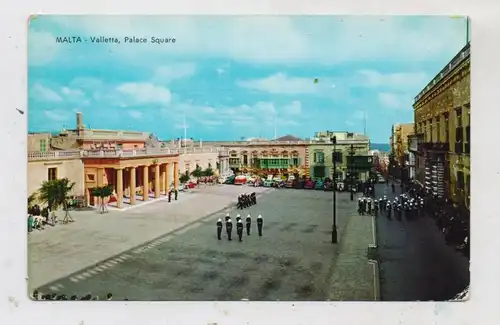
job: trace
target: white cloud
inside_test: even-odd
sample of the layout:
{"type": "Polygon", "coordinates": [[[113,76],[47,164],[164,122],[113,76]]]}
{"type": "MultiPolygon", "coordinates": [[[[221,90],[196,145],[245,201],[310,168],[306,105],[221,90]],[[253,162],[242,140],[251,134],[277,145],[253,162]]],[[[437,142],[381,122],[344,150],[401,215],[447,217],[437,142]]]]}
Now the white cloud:
{"type": "Polygon", "coordinates": [[[146,104],[157,103],[166,105],[170,104],[172,98],[172,94],[167,88],[149,83],[125,83],[120,85],[116,89],[117,91],[127,96],[138,104],[146,104]]]}
{"type": "Polygon", "coordinates": [[[425,72],[410,72],[388,73],[383,73],[373,70],[360,70],[356,72],[356,78],[360,84],[369,87],[379,87],[400,89],[417,88],[423,88],[430,78],[425,72]]]}
{"type": "Polygon", "coordinates": [[[286,94],[290,95],[299,94],[312,94],[320,92],[320,90],[324,88],[318,83],[314,83],[314,78],[306,78],[290,77],[283,73],[278,73],[265,78],[249,80],[239,80],[236,82],[239,87],[271,93],[274,94],[286,94]]]}
{"type": "Polygon", "coordinates": [[[221,68],[217,68],[219,69],[216,69],[216,72],[220,75],[224,74],[225,72],[225,70],[221,68]]]}
{"type": "Polygon", "coordinates": [[[167,83],[173,80],[185,78],[189,77],[195,74],[196,70],[196,65],[193,63],[178,63],[171,65],[165,66],[161,66],[156,69],[153,79],[158,82],[163,82],[167,83]]]}
{"type": "MultiPolygon", "coordinates": [[[[164,60],[165,55],[202,55],[207,58],[215,57],[247,62],[270,63],[305,62],[323,64],[335,64],[348,61],[371,60],[422,62],[431,59],[452,57],[464,44],[465,21],[443,17],[367,16],[340,17],[322,16],[284,16],[208,17],[171,17],[117,16],[89,16],[74,17],[64,16],[46,18],[57,28],[78,34],[95,35],[114,35],[118,37],[129,35],[158,35],[158,31],[164,31],[165,37],[176,37],[177,43],[170,46],[159,46],[155,43],[131,47],[112,45],[114,54],[132,60],[144,54],[156,54],[159,59],[164,60]]],[[[30,32],[30,37],[43,39],[48,37],[30,32]]],[[[37,39],[40,44],[55,44],[55,42],[42,42],[37,39]]]]}
{"type": "Polygon", "coordinates": [[[32,88],[32,93],[30,97],[32,97],[46,101],[53,102],[60,102],[63,100],[61,96],[56,92],[55,91],[44,86],[39,83],[36,83],[32,88]]]}
{"type": "Polygon", "coordinates": [[[136,119],[140,119],[142,116],[143,115],[142,112],[135,110],[131,110],[127,112],[132,118],[136,119]]]}
{"type": "Polygon", "coordinates": [[[77,89],[73,89],[66,87],[62,87],[61,90],[62,93],[67,96],[84,96],[84,94],[81,90],[77,89]]]}
{"type": "Polygon", "coordinates": [[[225,123],[219,120],[204,120],[203,123],[204,126],[217,126],[222,125],[225,123]]]}
{"type": "Polygon", "coordinates": [[[293,101],[293,102],[288,105],[287,104],[284,108],[284,110],[287,114],[294,115],[300,115],[302,112],[302,105],[300,101],[293,101]]]}
{"type": "Polygon", "coordinates": [[[412,98],[410,95],[401,93],[382,92],[378,94],[378,99],[380,103],[384,108],[391,109],[408,110],[412,108],[411,102],[412,98]]]}
{"type": "Polygon", "coordinates": [[[368,116],[366,112],[367,111],[360,110],[356,110],[358,111],[354,111],[351,115],[351,118],[357,120],[362,120],[366,118],[367,120],[368,116]]]}
{"type": "Polygon", "coordinates": [[[56,122],[62,122],[67,121],[73,117],[73,114],[71,114],[67,111],[61,110],[46,110],[45,109],[44,114],[49,120],[56,122]]]}

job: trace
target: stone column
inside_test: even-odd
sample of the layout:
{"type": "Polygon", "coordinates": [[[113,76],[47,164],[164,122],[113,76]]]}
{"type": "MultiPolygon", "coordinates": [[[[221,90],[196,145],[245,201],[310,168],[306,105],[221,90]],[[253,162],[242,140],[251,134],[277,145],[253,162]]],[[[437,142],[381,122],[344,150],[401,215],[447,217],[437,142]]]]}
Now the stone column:
{"type": "Polygon", "coordinates": [[[161,192],[160,186],[161,182],[160,181],[160,164],[157,163],[155,166],[155,180],[154,185],[155,197],[156,199],[160,198],[160,190],[161,192]]]}
{"type": "Polygon", "coordinates": [[[168,193],[170,190],[170,176],[169,169],[170,163],[167,162],[165,165],[165,194],[168,195],[168,193]]]}
{"type": "Polygon", "coordinates": [[[173,164],[174,172],[174,186],[175,190],[177,190],[179,185],[179,181],[178,166],[178,162],[174,162],[173,164]]]}
{"type": "Polygon", "coordinates": [[[149,200],[149,166],[143,166],[143,201],[145,201],[149,200]]]}
{"type": "Polygon", "coordinates": [[[123,206],[123,168],[117,168],[116,170],[117,176],[117,180],[116,178],[117,184],[117,206],[118,208],[122,208],[123,206]]]}
{"type": "Polygon", "coordinates": [[[130,180],[129,184],[130,188],[130,205],[135,205],[136,203],[136,169],[135,167],[131,167],[130,170],[130,180]]]}
{"type": "Polygon", "coordinates": [[[162,193],[166,193],[166,189],[167,187],[165,181],[166,168],[166,164],[163,164],[159,167],[161,168],[160,173],[160,192],[162,193]]]}

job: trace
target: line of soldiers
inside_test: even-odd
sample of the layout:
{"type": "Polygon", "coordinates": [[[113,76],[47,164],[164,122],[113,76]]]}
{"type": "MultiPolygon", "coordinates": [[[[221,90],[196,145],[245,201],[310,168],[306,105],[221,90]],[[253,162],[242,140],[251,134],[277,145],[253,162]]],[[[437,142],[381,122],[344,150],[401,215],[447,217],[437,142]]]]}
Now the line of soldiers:
{"type": "MultiPolygon", "coordinates": [[[[233,223],[228,212],[225,217],[225,224],[228,241],[232,241],[232,237],[233,223]]],[[[243,232],[244,228],[243,221],[239,213],[236,217],[236,231],[240,242],[242,242],[243,232]]],[[[222,231],[224,225],[222,219],[219,218],[217,222],[217,236],[218,240],[222,240],[222,231]]],[[[259,214],[257,218],[257,222],[258,236],[260,237],[262,236],[263,220],[262,216],[259,214]]],[[[250,214],[245,218],[246,230],[247,236],[250,236],[251,232],[251,226],[252,222],[250,214]]]]}
{"type": "Polygon", "coordinates": [[[361,216],[366,214],[371,215],[374,213],[376,215],[378,214],[379,206],[379,204],[377,200],[369,197],[364,196],[358,199],[358,212],[361,216]]]}
{"type": "Polygon", "coordinates": [[[246,208],[257,203],[256,198],[256,193],[254,192],[252,193],[243,193],[238,196],[238,199],[237,208],[240,209],[246,208]]]}
{"type": "Polygon", "coordinates": [[[418,195],[414,197],[408,194],[404,193],[396,197],[391,200],[385,196],[379,200],[380,209],[385,212],[387,218],[391,218],[391,213],[396,219],[401,219],[404,213],[406,218],[411,218],[420,215],[424,208],[424,199],[418,195]]]}
{"type": "Polygon", "coordinates": [[[255,194],[255,192],[251,193],[243,193],[239,195],[238,196],[238,202],[237,207],[242,210],[245,208],[247,208],[252,205],[257,204],[257,197],[255,194]]]}
{"type": "MultiPolygon", "coordinates": [[[[59,294],[59,295],[55,293],[47,294],[40,294],[37,289],[32,293],[33,300],[46,300],[44,301],[51,300],[83,300],[81,301],[100,300],[98,296],[93,296],[90,294],[88,294],[79,298],[78,299],[77,295],[73,295],[70,297],[64,294],[59,294]]],[[[105,300],[112,300],[113,295],[110,293],[108,293],[105,300]]],[[[129,299],[125,299],[123,300],[127,300],[129,299]]]]}

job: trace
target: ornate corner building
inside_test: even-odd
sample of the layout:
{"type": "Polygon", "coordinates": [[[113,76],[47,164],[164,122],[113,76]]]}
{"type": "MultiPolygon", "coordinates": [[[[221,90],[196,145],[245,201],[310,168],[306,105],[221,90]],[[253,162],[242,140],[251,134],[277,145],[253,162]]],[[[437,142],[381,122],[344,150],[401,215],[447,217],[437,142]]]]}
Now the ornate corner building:
{"type": "Polygon", "coordinates": [[[470,43],[468,43],[415,98],[414,109],[415,132],[414,139],[417,143],[416,162],[415,170],[417,179],[429,192],[438,197],[446,197],[458,206],[469,209],[470,195],[470,43]]]}

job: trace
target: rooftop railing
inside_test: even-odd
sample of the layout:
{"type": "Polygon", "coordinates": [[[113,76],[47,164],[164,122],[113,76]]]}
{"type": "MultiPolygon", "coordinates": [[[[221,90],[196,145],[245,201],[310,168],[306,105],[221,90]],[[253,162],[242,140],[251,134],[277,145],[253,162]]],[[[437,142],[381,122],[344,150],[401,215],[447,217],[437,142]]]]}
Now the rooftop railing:
{"type": "Polygon", "coordinates": [[[183,148],[179,149],[161,148],[155,149],[146,148],[127,150],[113,149],[91,150],[58,150],[42,152],[40,151],[28,151],[28,161],[52,160],[65,159],[100,158],[109,158],[132,157],[151,156],[174,155],[211,153],[217,153],[221,156],[228,156],[228,150],[221,148],[210,147],[208,148],[183,148]]]}
{"type": "Polygon", "coordinates": [[[415,98],[415,103],[421,98],[437,84],[444,78],[452,72],[457,66],[470,57],[470,42],[464,47],[463,47],[459,53],[432,79],[429,83],[415,98]]]}
{"type": "MultiPolygon", "coordinates": [[[[313,140],[298,140],[296,141],[214,141],[212,142],[208,141],[202,143],[207,146],[213,145],[231,146],[264,145],[299,145],[322,144],[331,144],[331,141],[313,140]]],[[[369,139],[337,139],[337,145],[348,144],[358,144],[369,143],[369,139]]]]}

